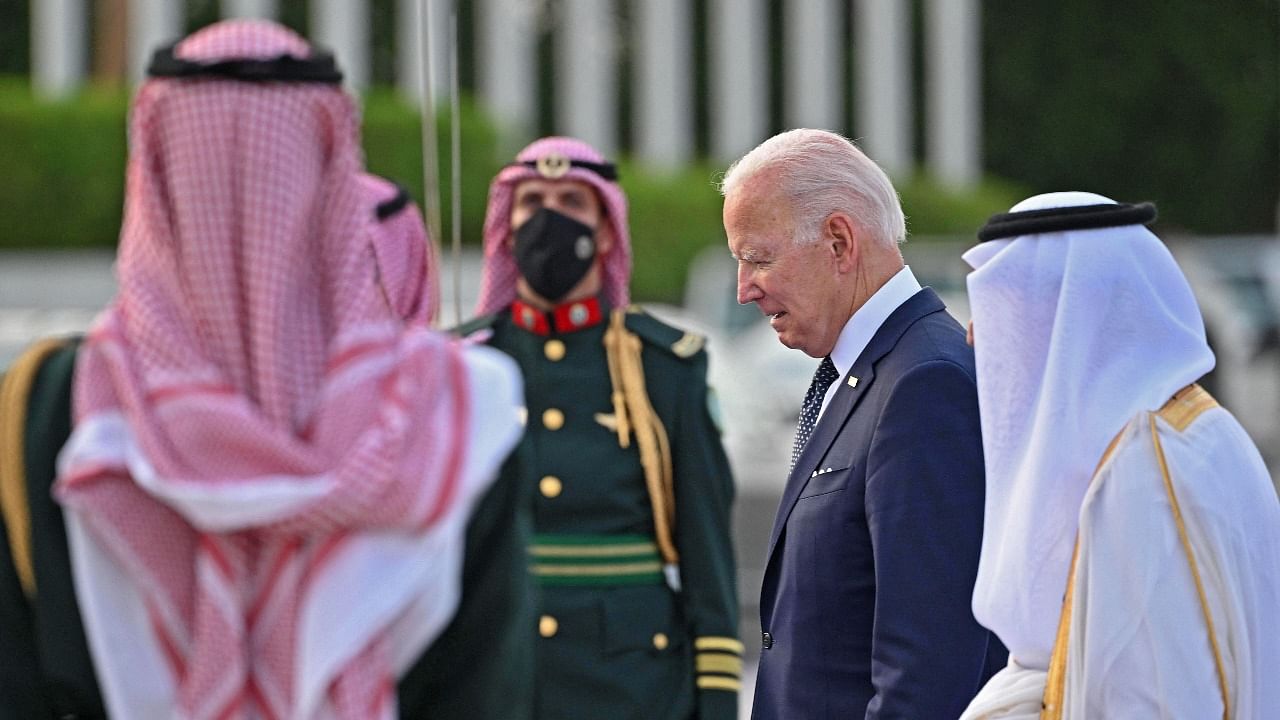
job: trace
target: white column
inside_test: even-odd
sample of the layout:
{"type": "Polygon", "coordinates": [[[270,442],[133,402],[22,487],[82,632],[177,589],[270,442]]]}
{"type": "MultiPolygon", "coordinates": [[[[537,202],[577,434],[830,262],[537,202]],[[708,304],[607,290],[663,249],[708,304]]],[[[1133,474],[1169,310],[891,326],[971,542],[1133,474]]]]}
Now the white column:
{"type": "MultiPolygon", "coordinates": [[[[429,47],[432,53],[430,59],[432,76],[431,81],[432,95],[437,102],[447,100],[449,89],[448,77],[450,57],[449,43],[452,0],[397,0],[396,15],[397,51],[397,88],[402,95],[416,102],[422,97],[422,69],[420,15],[424,3],[429,13],[430,27],[429,47]]],[[[459,38],[459,53],[466,51],[470,46],[459,38]]]]}
{"type": "Polygon", "coordinates": [[[555,42],[556,50],[556,98],[555,119],[557,132],[585,140],[612,160],[618,147],[616,37],[617,25],[610,3],[599,0],[564,0],[560,5],[555,42]]]}
{"type": "Polygon", "coordinates": [[[30,38],[33,87],[37,94],[48,99],[66,98],[80,87],[86,72],[86,50],[88,46],[85,0],[32,0],[31,5],[31,31],[30,38]]]}
{"type": "Polygon", "coordinates": [[[784,7],[785,14],[784,77],[785,122],[790,127],[809,127],[841,132],[843,124],[844,92],[841,46],[840,0],[787,0],[784,7]]]}
{"type": "Polygon", "coordinates": [[[861,140],[862,149],[891,175],[900,178],[909,174],[913,167],[913,133],[910,12],[910,5],[899,0],[857,0],[853,21],[856,87],[855,124],[853,135],[861,140]]]}
{"type": "Polygon", "coordinates": [[[128,28],[129,58],[129,77],[136,83],[144,79],[147,66],[154,51],[162,45],[179,40],[183,34],[185,4],[171,0],[130,0],[128,4],[129,24],[128,28]]]}
{"type": "Polygon", "coordinates": [[[221,0],[221,15],[226,18],[251,18],[274,19],[278,17],[278,0],[221,0]]]}
{"type": "Polygon", "coordinates": [[[980,0],[929,0],[927,4],[926,29],[927,69],[926,92],[927,153],[929,169],[941,183],[954,187],[972,186],[981,179],[981,121],[980,0]]]}
{"type": "Polygon", "coordinates": [[[738,158],[764,140],[769,126],[768,103],[769,78],[766,4],[764,0],[711,0],[708,6],[711,49],[710,57],[711,127],[712,153],[717,160],[728,161],[738,158]]]}
{"type": "Polygon", "coordinates": [[[537,128],[537,61],[536,50],[539,14],[543,4],[524,0],[477,0],[475,10],[477,14],[478,76],[479,94],[498,122],[518,136],[517,142],[523,144],[537,128]]]}
{"type": "Polygon", "coordinates": [[[367,3],[350,0],[310,0],[311,41],[333,51],[337,64],[344,74],[346,86],[356,90],[361,90],[368,86],[370,73],[370,55],[369,8],[367,3]]]}
{"type": "Polygon", "coordinates": [[[636,150],[641,160],[654,167],[674,170],[687,162],[693,153],[693,130],[692,5],[686,0],[633,0],[631,6],[635,31],[633,38],[636,70],[632,104],[636,131],[636,150]]]}

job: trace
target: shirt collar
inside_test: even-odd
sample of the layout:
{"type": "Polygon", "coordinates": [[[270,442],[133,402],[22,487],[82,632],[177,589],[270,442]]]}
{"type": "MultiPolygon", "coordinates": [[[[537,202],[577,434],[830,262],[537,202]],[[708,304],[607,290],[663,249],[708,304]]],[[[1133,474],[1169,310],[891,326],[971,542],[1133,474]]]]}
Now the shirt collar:
{"type": "Polygon", "coordinates": [[[515,326],[532,333],[544,336],[554,333],[565,333],[592,327],[603,321],[607,309],[598,298],[592,297],[558,305],[549,312],[542,311],[519,300],[515,300],[511,306],[512,321],[515,326]]]}
{"type": "MultiPolygon", "coordinates": [[[[922,289],[909,266],[904,266],[866,301],[847,321],[830,355],[832,361],[842,378],[864,350],[880,327],[897,308],[922,289]]],[[[839,384],[832,384],[834,389],[839,384]]]]}

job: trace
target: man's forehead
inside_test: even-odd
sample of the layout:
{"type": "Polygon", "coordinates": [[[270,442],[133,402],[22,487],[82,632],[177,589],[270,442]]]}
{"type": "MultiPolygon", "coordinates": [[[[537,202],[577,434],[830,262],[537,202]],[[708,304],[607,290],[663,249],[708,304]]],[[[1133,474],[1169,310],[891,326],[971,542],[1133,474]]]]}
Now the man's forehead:
{"type": "Polygon", "coordinates": [[[781,178],[779,169],[772,166],[766,166],[758,169],[741,179],[731,192],[730,196],[753,204],[764,200],[776,198],[782,194],[780,184],[781,178]]]}

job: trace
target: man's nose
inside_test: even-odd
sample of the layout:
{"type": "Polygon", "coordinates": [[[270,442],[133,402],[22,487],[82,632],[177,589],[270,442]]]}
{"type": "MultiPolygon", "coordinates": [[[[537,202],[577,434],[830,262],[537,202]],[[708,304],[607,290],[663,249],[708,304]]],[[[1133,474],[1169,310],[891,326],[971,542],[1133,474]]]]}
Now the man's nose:
{"type": "Polygon", "coordinates": [[[752,279],[748,268],[739,268],[737,276],[737,302],[742,305],[748,304],[759,299],[763,294],[755,284],[752,279]]]}

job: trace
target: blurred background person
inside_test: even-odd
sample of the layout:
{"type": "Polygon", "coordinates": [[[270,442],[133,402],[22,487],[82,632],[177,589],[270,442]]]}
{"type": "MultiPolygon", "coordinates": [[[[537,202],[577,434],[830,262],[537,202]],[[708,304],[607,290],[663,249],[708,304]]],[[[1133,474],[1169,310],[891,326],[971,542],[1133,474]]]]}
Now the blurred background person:
{"type": "Polygon", "coordinates": [[[626,198],[617,183],[617,169],[585,142],[551,136],[532,143],[493,179],[485,225],[485,259],[476,318],[458,331],[512,356],[524,373],[528,422],[523,440],[500,481],[520,481],[532,496],[535,535],[528,557],[541,591],[536,692],[537,718],[616,717],[727,719],[736,717],[742,667],[733,554],[729,531],[734,485],[709,406],[703,338],[665,324],[628,303],[631,257],[626,198]]]}
{"type": "Polygon", "coordinates": [[[1094,193],[1064,192],[1033,196],[987,222],[965,260],[975,269],[969,276],[987,482],[983,545],[973,610],[1011,649],[1010,661],[968,709],[964,718],[1271,717],[1280,700],[1273,670],[1280,661],[1280,504],[1258,450],[1235,418],[1196,383],[1214,364],[1197,303],[1182,272],[1160,240],[1142,225],[1155,220],[1155,206],[1120,204],[1094,193]]]}
{"type": "MultiPolygon", "coordinates": [[[[396,683],[450,621],[458,601],[468,520],[518,433],[519,378],[510,362],[495,352],[461,348],[419,323],[426,274],[396,266],[425,256],[421,229],[380,225],[377,211],[387,212],[385,185],[363,173],[356,112],[332,60],[280,25],[228,20],[156,53],[131,112],[129,174],[117,269],[120,291],[81,342],[48,342],[26,353],[4,378],[4,545],[0,558],[0,620],[4,627],[3,707],[24,717],[76,715],[128,718],[187,716],[347,718],[396,717],[396,683]],[[48,500],[57,455],[55,494],[63,513],[48,500]]],[[[513,533],[514,502],[495,523],[503,534],[513,533]]]]}

